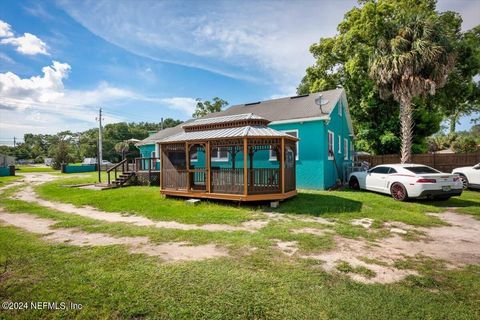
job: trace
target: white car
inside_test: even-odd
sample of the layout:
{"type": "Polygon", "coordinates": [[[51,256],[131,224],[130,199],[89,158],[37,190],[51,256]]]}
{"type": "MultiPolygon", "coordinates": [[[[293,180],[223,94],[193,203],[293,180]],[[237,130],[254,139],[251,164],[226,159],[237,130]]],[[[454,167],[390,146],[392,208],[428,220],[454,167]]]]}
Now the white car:
{"type": "Polygon", "coordinates": [[[459,176],[447,173],[442,173],[428,166],[416,164],[392,164],[390,165],[379,165],[367,171],[355,172],[351,173],[349,177],[349,186],[353,189],[363,189],[387,194],[391,194],[393,198],[400,201],[404,201],[410,198],[431,198],[439,200],[446,200],[453,196],[460,196],[463,190],[463,186],[459,176]]]}
{"type": "Polygon", "coordinates": [[[468,167],[464,167],[456,168],[451,172],[454,174],[460,175],[459,176],[462,181],[464,190],[465,189],[470,188],[474,189],[472,188],[480,189],[480,163],[479,163],[474,166],[468,167]]]}

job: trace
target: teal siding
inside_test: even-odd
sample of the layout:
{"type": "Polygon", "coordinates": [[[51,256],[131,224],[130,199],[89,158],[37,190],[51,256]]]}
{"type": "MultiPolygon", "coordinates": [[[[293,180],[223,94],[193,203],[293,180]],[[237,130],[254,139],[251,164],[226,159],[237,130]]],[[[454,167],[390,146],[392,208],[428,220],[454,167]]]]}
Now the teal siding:
{"type": "MultiPolygon", "coordinates": [[[[341,98],[330,115],[331,119],[327,122],[322,120],[309,121],[281,124],[279,123],[270,125],[271,128],[281,131],[297,130],[299,139],[298,148],[298,159],[296,163],[297,177],[297,188],[314,189],[327,189],[335,185],[337,179],[341,179],[344,174],[345,164],[351,162],[351,158],[350,150],[352,141],[350,135],[347,119],[345,112],[345,104],[341,98]],[[328,160],[328,130],[334,132],[335,160],[328,160]],[[348,159],[344,160],[344,137],[348,142],[348,159]],[[340,153],[339,154],[338,136],[341,135],[340,153]],[[342,116],[339,116],[338,109],[341,104],[342,108],[342,116]]],[[[260,151],[255,153],[254,164],[255,168],[273,168],[279,165],[277,161],[270,161],[268,151],[260,151]]],[[[152,151],[154,151],[154,145],[145,145],[140,147],[140,152],[143,157],[150,157],[152,151]]],[[[192,163],[195,167],[200,168],[205,166],[205,155],[200,151],[197,162],[192,163]]],[[[232,165],[231,161],[220,162],[216,161],[212,161],[212,166],[230,168],[232,165]]],[[[237,154],[236,168],[243,168],[243,152],[237,154]]]]}
{"type": "Polygon", "coordinates": [[[142,158],[150,158],[153,151],[155,151],[155,147],[152,143],[152,145],[143,145],[139,147],[140,153],[142,158]]]}
{"type": "Polygon", "coordinates": [[[281,131],[298,130],[298,138],[300,139],[298,143],[298,159],[296,162],[296,166],[297,188],[316,189],[324,189],[324,183],[323,160],[321,156],[321,151],[324,145],[322,135],[323,121],[319,120],[317,121],[311,121],[300,123],[277,124],[269,125],[274,129],[281,131]]]}
{"type": "Polygon", "coordinates": [[[323,165],[323,170],[325,175],[324,180],[324,188],[326,189],[335,185],[337,180],[343,178],[345,169],[345,165],[351,162],[352,156],[350,150],[352,142],[352,138],[349,131],[347,119],[345,111],[345,104],[341,99],[337,104],[332,112],[330,121],[324,125],[323,136],[322,141],[325,141],[325,145],[322,151],[322,159],[324,159],[323,165]],[[332,131],[334,134],[334,160],[328,159],[328,131],[332,131]],[[345,155],[344,150],[344,138],[346,138],[348,142],[347,155],[347,160],[343,159],[345,155]],[[338,111],[341,105],[342,111],[342,116],[339,116],[338,111]],[[340,134],[341,138],[341,145],[339,146],[339,142],[338,138],[340,134]]]}

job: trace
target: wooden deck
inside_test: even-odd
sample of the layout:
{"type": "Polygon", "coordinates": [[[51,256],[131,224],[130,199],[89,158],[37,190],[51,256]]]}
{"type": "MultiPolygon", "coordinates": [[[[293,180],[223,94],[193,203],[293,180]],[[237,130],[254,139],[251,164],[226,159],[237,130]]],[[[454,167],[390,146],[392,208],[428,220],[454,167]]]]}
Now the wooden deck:
{"type": "Polygon", "coordinates": [[[211,199],[228,200],[247,202],[260,201],[285,200],[298,194],[296,190],[284,193],[278,193],[258,194],[250,195],[236,194],[214,193],[210,193],[194,191],[180,190],[170,190],[161,190],[161,194],[169,196],[175,196],[193,198],[211,199]]]}

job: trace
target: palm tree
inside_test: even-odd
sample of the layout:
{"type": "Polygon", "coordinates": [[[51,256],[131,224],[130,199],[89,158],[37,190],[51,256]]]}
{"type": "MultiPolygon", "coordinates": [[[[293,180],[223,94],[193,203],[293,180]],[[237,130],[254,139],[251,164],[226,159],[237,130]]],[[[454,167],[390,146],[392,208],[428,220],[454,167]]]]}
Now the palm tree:
{"type": "Polygon", "coordinates": [[[125,152],[129,150],[129,144],[127,142],[123,141],[121,142],[117,142],[119,143],[115,144],[114,148],[116,152],[122,155],[122,160],[124,160],[125,156],[125,152]]]}
{"type": "Polygon", "coordinates": [[[434,95],[436,90],[444,85],[450,72],[454,66],[455,56],[449,44],[449,34],[437,18],[414,16],[404,26],[396,28],[391,38],[380,40],[370,66],[370,76],[376,83],[382,99],[392,96],[400,105],[401,143],[401,163],[407,163],[411,161],[411,152],[414,122],[413,117],[414,107],[412,103],[413,98],[420,96],[434,95]]]}

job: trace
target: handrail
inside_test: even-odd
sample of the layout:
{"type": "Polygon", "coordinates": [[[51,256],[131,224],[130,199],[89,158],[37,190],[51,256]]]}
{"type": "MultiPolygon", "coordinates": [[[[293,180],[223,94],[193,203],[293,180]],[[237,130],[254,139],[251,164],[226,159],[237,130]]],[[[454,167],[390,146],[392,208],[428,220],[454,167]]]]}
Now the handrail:
{"type": "Polygon", "coordinates": [[[122,172],[123,174],[126,170],[125,169],[125,163],[127,166],[127,170],[128,168],[128,159],[125,159],[123,160],[112,167],[106,170],[107,176],[107,181],[110,186],[111,182],[110,175],[111,171],[114,171],[115,175],[115,181],[117,178],[117,168],[121,166],[122,168],[122,172]]]}

